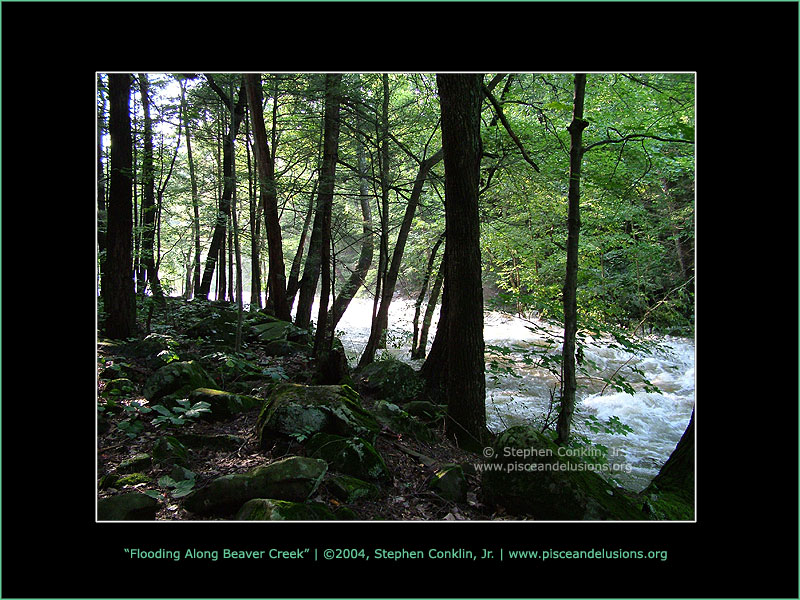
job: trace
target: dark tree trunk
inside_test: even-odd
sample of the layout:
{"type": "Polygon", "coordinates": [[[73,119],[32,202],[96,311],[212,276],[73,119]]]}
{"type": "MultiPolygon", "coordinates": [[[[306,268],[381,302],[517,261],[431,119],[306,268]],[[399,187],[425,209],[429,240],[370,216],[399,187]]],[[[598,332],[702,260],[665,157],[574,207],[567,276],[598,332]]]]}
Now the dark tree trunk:
{"type": "Polygon", "coordinates": [[[253,128],[255,158],[262,202],[264,209],[269,261],[269,271],[268,294],[277,318],[286,321],[291,321],[290,309],[286,295],[286,280],[281,231],[277,206],[277,193],[273,155],[270,150],[263,116],[261,79],[259,74],[249,74],[245,76],[248,101],[253,128]]]}
{"type": "Polygon", "coordinates": [[[445,173],[447,284],[449,289],[447,335],[447,398],[448,402],[447,431],[462,448],[481,449],[487,438],[485,396],[483,314],[478,198],[481,153],[480,120],[482,97],[482,74],[449,74],[437,76],[442,118],[442,142],[445,173]]]}
{"type": "MultiPolygon", "coordinates": [[[[142,225],[142,261],[146,274],[146,279],[149,283],[153,297],[162,301],[164,300],[163,293],[157,272],[154,251],[156,220],[154,154],[153,135],[153,128],[150,110],[149,83],[146,74],[140,72],[138,76],[144,120],[142,167],[142,207],[141,211],[142,225]]],[[[144,294],[144,287],[139,291],[144,294]]]]}
{"type": "MultiPolygon", "coordinates": [[[[324,126],[323,157],[320,173],[317,204],[307,258],[299,290],[298,306],[295,321],[297,327],[309,328],[313,302],[322,266],[323,254],[329,254],[330,236],[330,216],[335,180],[336,163],[338,159],[339,115],[339,97],[342,74],[327,74],[326,79],[326,92],[324,126]]],[[[328,297],[320,298],[320,307],[324,306],[327,315],[328,297]]],[[[324,317],[318,320],[317,327],[324,333],[324,317]]]]}
{"type": "Polygon", "coordinates": [[[300,272],[308,230],[311,225],[311,222],[314,211],[314,200],[316,195],[317,183],[316,181],[309,200],[309,205],[305,217],[297,250],[291,266],[290,273],[287,283],[287,299],[290,309],[293,307],[296,295],[299,288],[299,282],[300,272]]]}
{"type": "Polygon", "coordinates": [[[384,284],[381,291],[381,301],[379,310],[373,322],[369,339],[359,362],[359,368],[370,364],[373,360],[384,330],[388,322],[388,313],[391,304],[400,270],[405,247],[416,210],[422,193],[423,185],[431,170],[443,157],[443,150],[439,151],[421,163],[398,234],[393,253],[391,264],[387,272],[384,284]]]}
{"type": "Polygon", "coordinates": [[[121,339],[134,336],[136,327],[136,319],[132,262],[132,143],[129,105],[131,78],[128,74],[109,74],[109,131],[111,139],[111,172],[108,214],[106,277],[106,286],[104,290],[104,306],[106,314],[105,331],[108,338],[121,339]]]}
{"type": "Polygon", "coordinates": [[[98,107],[96,140],[97,144],[97,233],[98,255],[98,265],[100,280],[100,295],[104,288],[106,249],[107,216],[106,195],[106,182],[104,169],[102,137],[105,126],[105,101],[101,78],[99,73],[97,79],[98,92],[100,99],[100,103],[98,107]]]}
{"type": "Polygon", "coordinates": [[[342,287],[334,302],[329,319],[328,329],[331,335],[352,299],[364,283],[367,274],[372,263],[374,248],[373,233],[367,169],[363,140],[360,135],[360,120],[357,113],[356,121],[357,141],[357,155],[359,175],[359,198],[363,221],[361,247],[358,262],[351,275],[342,287]]]}
{"type": "Polygon", "coordinates": [[[250,256],[251,266],[251,282],[250,311],[256,311],[262,307],[261,288],[260,245],[261,215],[256,198],[256,187],[253,180],[253,171],[250,151],[251,145],[248,125],[249,121],[246,121],[246,150],[248,174],[248,189],[251,243],[251,252],[250,256]]]}
{"type": "Polygon", "coordinates": [[[218,258],[226,236],[227,222],[230,215],[230,207],[233,190],[233,182],[232,161],[235,139],[244,114],[246,98],[243,81],[239,90],[238,100],[235,106],[222,89],[217,86],[212,77],[207,75],[209,84],[220,97],[225,105],[231,109],[231,121],[228,134],[223,145],[223,189],[219,209],[202,279],[197,295],[207,299],[209,295],[213,276],[218,258]]]}
{"type": "Polygon", "coordinates": [[[650,491],[660,490],[664,491],[669,490],[677,493],[688,499],[693,499],[695,478],[694,472],[695,462],[695,442],[694,409],[688,426],[670,457],[650,484],[644,493],[646,494],[650,491]]]}
{"type": "Polygon", "coordinates": [[[444,260],[442,260],[436,275],[434,283],[429,297],[428,302],[423,318],[416,349],[412,354],[411,359],[425,359],[427,351],[427,343],[430,327],[437,303],[442,290],[446,267],[444,260]]]}
{"type": "MultiPolygon", "coordinates": [[[[424,358],[426,351],[426,347],[427,331],[425,331],[425,340],[421,340],[419,321],[422,306],[434,268],[436,256],[439,248],[444,240],[444,234],[440,235],[432,249],[417,300],[415,304],[415,312],[413,320],[413,329],[411,355],[412,359],[424,358]]],[[[436,302],[434,298],[433,302],[434,306],[436,302]]],[[[431,296],[433,299],[433,290],[431,296]]],[[[430,309],[430,300],[428,306],[430,309]]]]}
{"type": "Polygon", "coordinates": [[[564,322],[564,340],[562,348],[562,390],[561,405],[557,425],[557,443],[564,445],[568,443],[575,402],[576,383],[575,364],[575,341],[577,329],[577,298],[578,247],[580,227],[580,185],[581,165],[583,154],[582,133],[589,123],[583,119],[586,74],[575,74],[573,118],[568,128],[570,135],[570,161],[568,199],[568,229],[566,275],[563,290],[564,322]]]}
{"type": "Polygon", "coordinates": [[[184,114],[184,122],[187,151],[187,158],[190,178],[192,199],[193,215],[194,250],[193,273],[193,289],[187,297],[198,293],[201,281],[201,250],[200,231],[199,198],[198,189],[194,167],[191,142],[190,120],[187,108],[185,96],[185,84],[181,81],[181,103],[184,114]]]}

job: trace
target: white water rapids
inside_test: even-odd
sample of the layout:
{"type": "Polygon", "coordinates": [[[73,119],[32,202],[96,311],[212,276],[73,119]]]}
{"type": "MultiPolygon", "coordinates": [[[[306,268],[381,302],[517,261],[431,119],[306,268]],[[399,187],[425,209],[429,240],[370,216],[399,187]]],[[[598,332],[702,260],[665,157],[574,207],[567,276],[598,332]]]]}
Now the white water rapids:
{"type": "MultiPolygon", "coordinates": [[[[693,340],[661,336],[659,350],[652,354],[631,354],[615,346],[612,339],[590,342],[585,351],[585,363],[594,363],[599,371],[592,371],[590,380],[579,377],[573,431],[590,439],[592,443],[606,445],[612,470],[607,472],[621,485],[633,491],[644,489],[670,455],[687,427],[694,404],[694,378],[695,350],[693,340]],[[626,435],[591,432],[586,421],[593,416],[601,423],[614,416],[633,430],[626,435]],[[636,392],[632,394],[615,391],[598,378],[611,376],[617,371],[625,376],[636,392]],[[637,368],[663,393],[645,392],[640,377],[628,370],[632,366],[637,368]]],[[[550,393],[559,383],[547,369],[531,367],[523,362],[524,349],[547,342],[544,332],[530,330],[533,323],[498,312],[486,311],[484,339],[487,345],[501,346],[512,351],[501,363],[513,366],[514,375],[494,372],[487,368],[487,425],[495,433],[517,424],[540,424],[550,409],[550,393]]],[[[366,299],[354,299],[336,328],[352,363],[357,362],[369,336],[373,301],[366,299]]],[[[394,299],[390,309],[387,343],[387,352],[419,368],[422,362],[409,359],[414,306],[410,300],[394,299]]],[[[430,330],[428,348],[434,338],[438,309],[430,330]]],[[[553,345],[552,351],[560,354],[560,345],[553,345]]],[[[487,363],[497,357],[487,353],[487,363]]],[[[561,332],[555,330],[555,339],[560,340],[561,332]]]]}

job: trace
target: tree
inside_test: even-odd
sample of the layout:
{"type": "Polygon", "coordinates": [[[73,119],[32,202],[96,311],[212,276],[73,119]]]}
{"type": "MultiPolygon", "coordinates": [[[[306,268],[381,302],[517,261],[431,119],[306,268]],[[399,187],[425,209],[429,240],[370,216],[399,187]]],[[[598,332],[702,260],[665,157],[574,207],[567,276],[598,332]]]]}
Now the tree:
{"type": "Polygon", "coordinates": [[[222,172],[223,187],[215,226],[200,287],[196,294],[204,298],[208,298],[210,291],[212,279],[220,251],[223,247],[227,229],[227,222],[229,218],[234,181],[233,174],[233,154],[235,146],[235,139],[244,114],[246,98],[243,80],[241,83],[236,104],[216,83],[212,75],[205,75],[211,87],[221,99],[223,103],[231,111],[231,120],[222,151],[223,173],[222,172]]]}
{"type": "Polygon", "coordinates": [[[582,134],[589,123],[583,119],[586,78],[586,74],[576,74],[574,85],[573,119],[568,129],[570,136],[570,152],[568,202],[568,229],[566,275],[563,290],[564,322],[564,339],[562,349],[562,388],[561,405],[557,426],[557,440],[559,444],[567,444],[574,410],[576,386],[575,365],[575,340],[577,329],[577,292],[578,246],[580,227],[580,185],[581,163],[583,155],[582,134]]]}
{"type": "Polygon", "coordinates": [[[323,158],[320,170],[317,202],[309,247],[302,279],[300,282],[298,304],[295,323],[298,327],[307,328],[310,324],[313,300],[322,269],[328,270],[328,275],[323,271],[323,287],[320,297],[320,307],[317,325],[317,340],[315,340],[315,349],[319,349],[319,336],[325,334],[330,278],[329,280],[330,223],[338,155],[338,144],[340,125],[339,107],[342,74],[327,74],[325,78],[325,102],[324,125],[323,158]]]}
{"type": "Polygon", "coordinates": [[[277,318],[286,321],[291,321],[290,308],[286,294],[286,280],[282,240],[277,204],[277,188],[275,178],[275,147],[271,151],[268,143],[262,108],[262,91],[260,74],[247,74],[245,80],[248,100],[254,135],[254,148],[260,191],[265,217],[269,262],[269,278],[268,291],[277,318]]]}
{"type": "Polygon", "coordinates": [[[132,261],[132,153],[130,110],[129,103],[130,99],[131,77],[127,74],[109,74],[109,131],[111,139],[111,172],[108,208],[106,276],[103,290],[104,306],[106,314],[105,331],[108,338],[122,339],[135,335],[136,321],[132,261]]]}
{"type": "Polygon", "coordinates": [[[461,447],[476,448],[482,446],[487,437],[485,403],[483,313],[478,196],[482,147],[480,127],[480,117],[482,98],[482,74],[438,74],[437,78],[442,118],[442,148],[445,172],[446,258],[446,285],[448,293],[447,346],[447,429],[461,447]]]}

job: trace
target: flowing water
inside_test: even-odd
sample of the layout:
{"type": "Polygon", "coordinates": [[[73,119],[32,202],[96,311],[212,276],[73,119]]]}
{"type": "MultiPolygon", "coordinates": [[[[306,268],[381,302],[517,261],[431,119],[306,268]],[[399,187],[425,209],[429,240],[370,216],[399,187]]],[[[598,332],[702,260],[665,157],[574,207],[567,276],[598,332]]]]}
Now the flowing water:
{"type": "MultiPolygon", "coordinates": [[[[609,473],[621,486],[639,492],[652,480],[676,446],[688,424],[694,404],[694,369],[695,357],[693,340],[660,336],[654,353],[627,352],[612,340],[593,340],[585,347],[583,364],[595,366],[579,379],[573,431],[588,438],[591,443],[608,447],[609,473]],[[606,423],[613,417],[632,430],[625,435],[592,430],[599,423],[606,423]],[[615,374],[624,375],[635,393],[620,392],[602,380],[615,374]],[[643,376],[631,371],[632,366],[637,369],[662,392],[647,391],[643,376]]],[[[542,322],[525,320],[497,312],[486,311],[484,338],[487,346],[487,425],[495,433],[517,424],[539,424],[556,416],[551,404],[551,393],[558,393],[558,380],[542,365],[530,360],[531,351],[548,347],[548,354],[559,355],[561,331],[549,328],[542,322]]],[[[351,363],[356,363],[369,336],[372,308],[371,300],[354,299],[337,327],[351,363]]],[[[417,367],[423,362],[409,360],[414,303],[398,299],[392,302],[389,318],[388,353],[417,367]]],[[[429,347],[435,333],[437,314],[431,326],[429,347]]]]}

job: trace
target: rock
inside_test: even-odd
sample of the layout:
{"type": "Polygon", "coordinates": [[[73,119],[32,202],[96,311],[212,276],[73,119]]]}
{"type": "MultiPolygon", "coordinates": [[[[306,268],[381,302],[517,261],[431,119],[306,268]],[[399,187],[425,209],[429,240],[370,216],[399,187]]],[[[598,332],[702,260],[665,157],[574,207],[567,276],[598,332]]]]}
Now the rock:
{"type": "Polygon", "coordinates": [[[139,471],[150,469],[152,462],[152,457],[146,453],[139,453],[128,459],[122,461],[116,470],[118,474],[133,473],[139,471]]]}
{"type": "Polygon", "coordinates": [[[376,498],[379,492],[379,488],[374,484],[348,475],[340,474],[334,474],[329,476],[325,483],[328,490],[337,498],[343,502],[350,503],[362,498],[376,498]]]}
{"type": "Polygon", "coordinates": [[[466,502],[468,486],[462,467],[457,464],[448,464],[439,469],[434,475],[429,485],[431,489],[444,499],[456,502],[466,502]]]}
{"type": "Polygon", "coordinates": [[[246,440],[242,437],[230,434],[179,434],[174,437],[188,448],[205,448],[215,450],[226,450],[230,451],[235,450],[244,445],[246,440]]]}
{"type": "Polygon", "coordinates": [[[383,459],[370,442],[358,437],[347,437],[324,433],[318,433],[309,440],[306,446],[309,456],[325,460],[332,470],[362,479],[387,481],[392,478],[383,459]]]}
{"type": "Polygon", "coordinates": [[[558,446],[536,429],[528,426],[515,426],[500,434],[493,445],[493,456],[483,473],[482,488],[484,500],[487,504],[504,507],[510,514],[527,514],[538,520],[648,520],[647,516],[619,489],[613,487],[587,465],[569,454],[566,449],[558,446]]]}
{"type": "Polygon", "coordinates": [[[364,390],[376,395],[382,399],[393,403],[400,404],[414,399],[423,389],[424,383],[418,372],[409,365],[396,359],[388,359],[375,361],[366,366],[358,373],[357,380],[364,390]]]}
{"type": "Polygon", "coordinates": [[[189,511],[200,514],[227,514],[236,512],[246,502],[255,498],[266,498],[302,502],[315,492],[327,470],[327,465],[324,460],[293,456],[254,469],[245,473],[227,475],[214,480],[204,487],[191,492],[184,500],[184,507],[189,511]]]}
{"type": "Polygon", "coordinates": [[[194,361],[173,362],[157,370],[147,381],[144,386],[143,395],[151,404],[160,401],[165,405],[171,404],[168,397],[183,398],[187,397],[192,390],[199,388],[214,388],[215,384],[200,364],[194,361]]]}
{"type": "Polygon", "coordinates": [[[434,421],[442,417],[446,413],[446,408],[425,400],[415,400],[404,404],[403,409],[411,415],[426,421],[434,421]]]}
{"type": "Polygon", "coordinates": [[[394,432],[410,436],[418,440],[431,443],[436,441],[436,435],[428,426],[409,414],[398,406],[394,404],[383,401],[377,401],[373,407],[372,411],[377,421],[394,432]]]}
{"type": "Polygon", "coordinates": [[[193,390],[189,394],[189,399],[192,404],[201,401],[207,402],[210,406],[210,413],[203,413],[202,418],[209,420],[223,420],[228,419],[237,414],[248,411],[262,408],[264,404],[264,400],[251,396],[239,394],[235,394],[215,389],[207,388],[198,388],[193,390]]]}
{"type": "Polygon", "coordinates": [[[336,516],[323,503],[302,503],[270,499],[257,498],[250,500],[243,505],[236,515],[235,520],[299,520],[303,521],[320,520],[337,520],[336,516]]]}
{"type": "Polygon", "coordinates": [[[271,322],[263,323],[252,326],[252,330],[260,342],[267,343],[278,340],[283,340],[293,342],[307,346],[310,340],[308,331],[300,328],[289,322],[277,320],[271,322]]]}
{"type": "Polygon", "coordinates": [[[275,440],[294,436],[299,439],[305,439],[316,433],[325,432],[340,435],[362,437],[372,442],[381,428],[374,417],[361,406],[360,398],[354,390],[348,386],[333,385],[327,386],[307,386],[296,384],[281,384],[275,387],[259,416],[256,427],[260,446],[265,449],[275,440]]]}
{"type": "Polygon", "coordinates": [[[97,503],[97,517],[99,521],[116,520],[154,520],[160,503],[153,498],[142,493],[135,491],[99,499],[97,503]]]}
{"type": "Polygon", "coordinates": [[[264,347],[264,352],[267,356],[278,357],[288,356],[297,353],[304,353],[309,351],[309,346],[295,342],[284,340],[276,340],[268,342],[264,347]]]}

